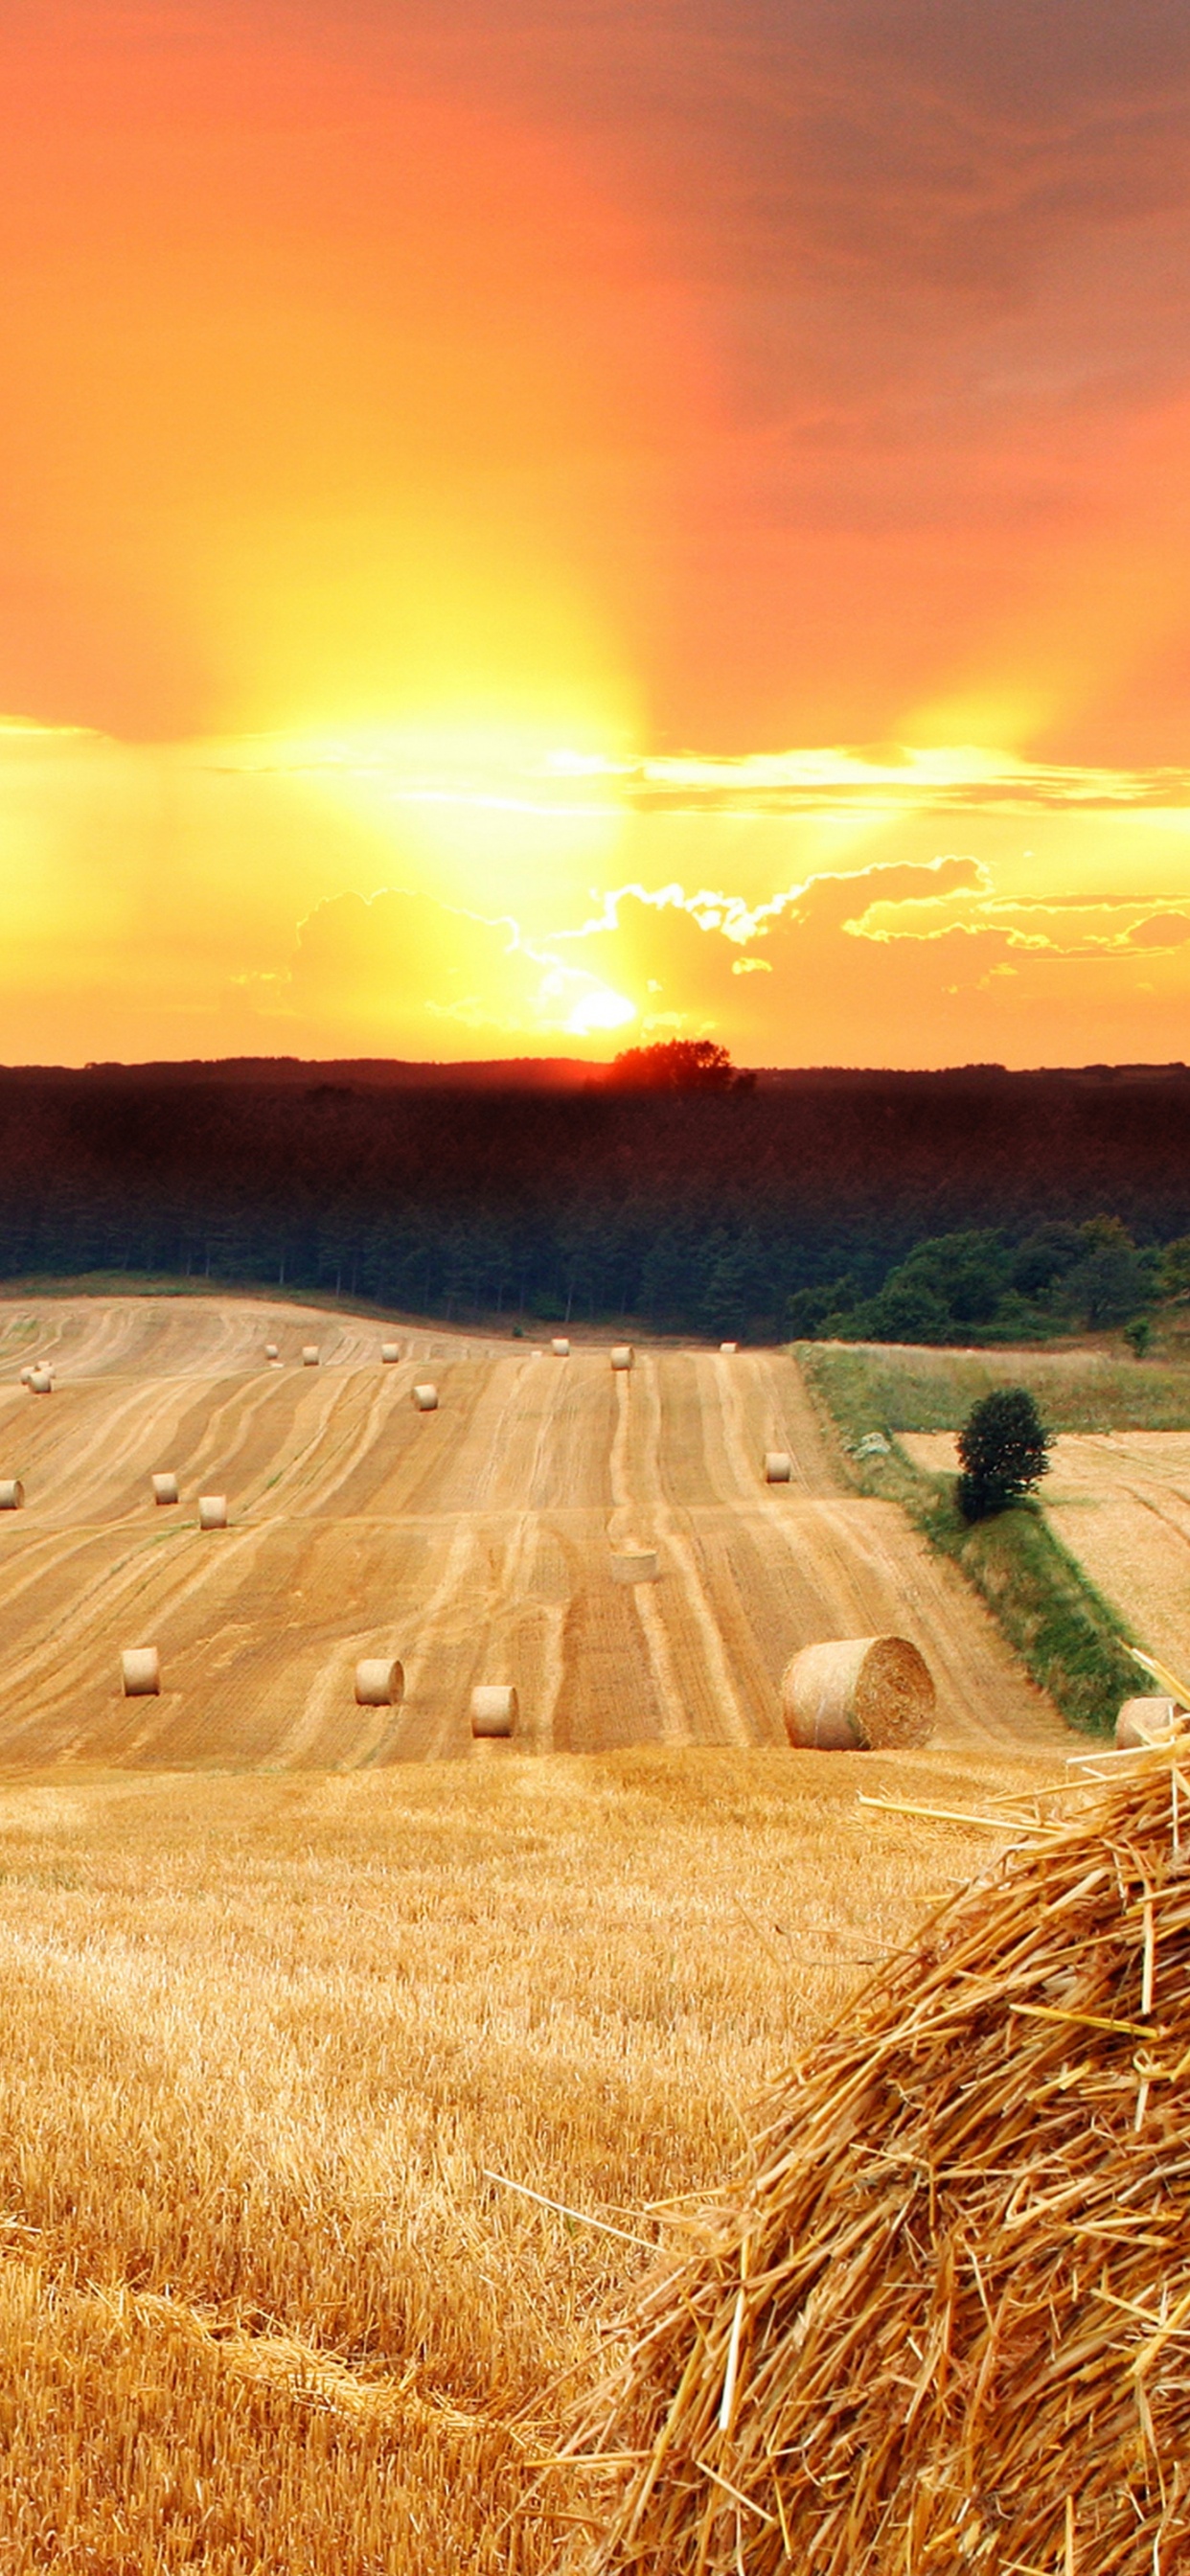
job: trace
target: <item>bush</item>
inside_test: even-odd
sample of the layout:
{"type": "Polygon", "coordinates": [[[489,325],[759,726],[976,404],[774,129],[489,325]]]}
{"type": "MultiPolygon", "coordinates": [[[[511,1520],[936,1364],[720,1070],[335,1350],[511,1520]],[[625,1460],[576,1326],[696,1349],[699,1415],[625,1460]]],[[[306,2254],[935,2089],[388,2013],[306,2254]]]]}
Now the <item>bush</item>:
{"type": "Polygon", "coordinates": [[[1022,1500],[1036,1485],[1047,1470],[1051,1436],[1043,1427],[1033,1395],[1026,1388],[995,1390],[975,1405],[958,1439],[958,1451],[962,1470],[957,1487],[957,1502],[965,1520],[973,1524],[1022,1500]]]}

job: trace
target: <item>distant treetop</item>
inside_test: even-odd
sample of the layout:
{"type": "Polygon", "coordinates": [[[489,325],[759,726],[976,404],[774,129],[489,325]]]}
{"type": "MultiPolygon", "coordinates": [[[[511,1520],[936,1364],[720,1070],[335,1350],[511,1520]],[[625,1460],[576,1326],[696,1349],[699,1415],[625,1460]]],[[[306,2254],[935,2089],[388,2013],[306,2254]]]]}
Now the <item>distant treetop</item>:
{"type": "Polygon", "coordinates": [[[654,1091],[688,1090],[724,1092],[754,1086],[755,1075],[735,1069],[726,1048],[706,1039],[672,1040],[626,1050],[613,1059],[607,1082],[615,1088],[654,1091]]]}

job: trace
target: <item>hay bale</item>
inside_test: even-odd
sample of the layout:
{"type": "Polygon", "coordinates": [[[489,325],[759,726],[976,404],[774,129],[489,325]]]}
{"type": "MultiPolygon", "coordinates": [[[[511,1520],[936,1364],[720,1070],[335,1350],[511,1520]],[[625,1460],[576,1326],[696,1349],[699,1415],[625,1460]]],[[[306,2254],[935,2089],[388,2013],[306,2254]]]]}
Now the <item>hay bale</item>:
{"type": "Polygon", "coordinates": [[[176,1505],[179,1500],[179,1484],[177,1475],[171,1472],[152,1474],[151,1480],[154,1500],[158,1506],[176,1505]]]}
{"type": "Polygon", "coordinates": [[[399,1343],[388,1341],[381,1344],[380,1354],[382,1363],[387,1365],[399,1362],[400,1356],[399,1343]]]}
{"type": "Polygon", "coordinates": [[[27,1365],[20,1370],[20,1384],[27,1388],[31,1381],[34,1371],[32,1366],[27,1365]]]}
{"type": "Polygon", "coordinates": [[[318,1347],[313,1345],[302,1346],[301,1356],[303,1365],[307,1367],[315,1367],[319,1365],[320,1359],[320,1353],[318,1347]]]}
{"type": "Polygon", "coordinates": [[[45,1395],[54,1391],[53,1374],[47,1366],[40,1366],[31,1370],[27,1383],[31,1392],[37,1395],[45,1395]]]}
{"type": "Polygon", "coordinates": [[[439,1398],[437,1385],[429,1382],[423,1382],[415,1385],[412,1391],[412,1403],[419,1412],[429,1412],[438,1408],[439,1398]]]}
{"type": "Polygon", "coordinates": [[[721,1355],[737,1355],[739,1346],[738,1342],[733,1340],[722,1341],[719,1347],[721,1355]]]}
{"type": "Polygon", "coordinates": [[[404,1694],[404,1678],[403,1665],[397,1658],[371,1657],[357,1661],[355,1672],[355,1698],[358,1705],[369,1707],[401,1706],[404,1694]]]}
{"type": "Polygon", "coordinates": [[[122,1688],[125,1696],[155,1695],[160,1692],[161,1684],[159,1651],[154,1646],[123,1650],[121,1657],[122,1688]]]}
{"type": "Polygon", "coordinates": [[[555,1337],[551,1343],[551,1350],[553,1355],[559,1357],[569,1357],[571,1353],[571,1346],[568,1337],[555,1337]]]}
{"type": "Polygon", "coordinates": [[[1011,2569],[1133,2576],[1190,2568],[1190,2374],[1185,2365],[1190,2276],[1184,2181],[1190,2147],[1190,1844],[1170,1752],[1073,1799],[922,1923],[910,1950],[866,1983],[835,2025],[785,2072],[755,2122],[756,2144],[733,2181],[647,2273],[621,2331],[613,2370],[574,2428],[570,2477],[545,2500],[585,2512],[593,2531],[580,2556],[588,2576],[786,2576],[1007,2576],[1011,2569]]]}
{"type": "Polygon", "coordinates": [[[478,1738],[507,1738],[512,1736],[519,1716],[519,1702],[517,1690],[510,1686],[485,1685],[476,1687],[471,1693],[470,1712],[472,1736],[478,1738]]]}
{"type": "Polygon", "coordinates": [[[14,1510],[22,1508],[24,1503],[24,1487],[20,1479],[0,1479],[0,1510],[14,1510]]]}
{"type": "Polygon", "coordinates": [[[630,1371],[634,1366],[635,1355],[633,1345],[618,1345],[612,1347],[610,1358],[613,1371],[630,1371]]]}
{"type": "Polygon", "coordinates": [[[221,1495],[200,1496],[198,1505],[199,1525],[200,1530],[224,1529],[228,1524],[228,1508],[226,1498],[221,1495]]]}
{"type": "Polygon", "coordinates": [[[936,1697],[932,1677],[916,1646],[896,1635],[819,1642],[793,1656],[782,1677],[782,1711],[789,1740],[796,1747],[830,1749],[884,1749],[925,1744],[933,1730],[936,1697]]]}
{"type": "Polygon", "coordinates": [[[1115,1744],[1121,1749],[1141,1749],[1156,1743],[1167,1742],[1185,1728],[1186,1712],[1179,1702],[1168,1696],[1140,1696],[1130,1698],[1121,1705],[1115,1725],[1115,1744]]]}
{"type": "Polygon", "coordinates": [[[657,1550],[634,1550],[625,1550],[614,1553],[611,1558],[612,1581],[626,1585],[658,1580],[659,1562],[657,1550]]]}
{"type": "Polygon", "coordinates": [[[266,1359],[272,1361],[279,1357],[279,1348],[275,1342],[270,1341],[265,1344],[264,1349],[266,1359]]]}
{"type": "Polygon", "coordinates": [[[764,1471],[766,1483],[789,1483],[792,1478],[792,1459],[790,1453],[770,1449],[764,1455],[764,1471]]]}

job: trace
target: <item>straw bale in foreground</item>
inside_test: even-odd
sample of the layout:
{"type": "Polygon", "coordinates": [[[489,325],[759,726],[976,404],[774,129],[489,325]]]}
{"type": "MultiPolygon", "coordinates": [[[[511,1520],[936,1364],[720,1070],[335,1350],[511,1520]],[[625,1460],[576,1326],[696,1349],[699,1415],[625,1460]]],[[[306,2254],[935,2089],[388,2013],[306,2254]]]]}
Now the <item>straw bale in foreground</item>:
{"type": "Polygon", "coordinates": [[[24,1503],[24,1491],[23,1482],[16,1478],[0,1479],[0,1510],[13,1510],[22,1508],[24,1503]]]}
{"type": "Polygon", "coordinates": [[[586,2571],[664,2571],[664,2576],[769,2576],[791,2567],[825,2576],[1171,2576],[1190,2565],[1190,2245],[1184,2220],[1190,2152],[1190,1779],[1170,1750],[1104,1760],[1100,1781],[1063,1824],[1036,1827],[987,1874],[925,1921],[912,1953],[868,1983],[832,2034],[789,2070],[734,2203],[708,2213],[694,2251],[653,2271],[639,2294],[626,2357],[585,2418],[574,2451],[590,2526],[574,2557],[586,2571]]]}
{"type": "Polygon", "coordinates": [[[824,1641],[808,1646],[791,1659],[782,1678],[782,1710],[787,1733],[793,1745],[808,1749],[891,1749],[925,1744],[933,1731],[936,1698],[934,1682],[920,1652],[911,1642],[896,1635],[824,1641]]]}

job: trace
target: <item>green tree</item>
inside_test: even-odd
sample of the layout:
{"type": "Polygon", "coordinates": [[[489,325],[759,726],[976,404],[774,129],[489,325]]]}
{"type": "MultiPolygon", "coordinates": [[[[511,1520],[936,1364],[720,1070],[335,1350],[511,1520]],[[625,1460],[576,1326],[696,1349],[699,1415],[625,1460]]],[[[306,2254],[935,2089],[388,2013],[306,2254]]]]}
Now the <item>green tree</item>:
{"type": "Polygon", "coordinates": [[[986,1518],[1025,1498],[1047,1470],[1052,1437],[1043,1426],[1032,1394],[1025,1388],[995,1390],[975,1405],[957,1441],[961,1470],[957,1490],[958,1505],[968,1523],[986,1518]]]}
{"type": "Polygon", "coordinates": [[[1084,1248],[1079,1261],[1065,1274],[1061,1293],[1091,1329],[1121,1323],[1134,1315],[1152,1293],[1154,1258],[1139,1251],[1123,1223],[1118,1218],[1099,1216],[1079,1228],[1084,1248]]]}
{"type": "Polygon", "coordinates": [[[924,1276],[911,1272],[908,1263],[892,1275],[866,1309],[866,1330],[872,1339],[921,1344],[944,1343],[952,1336],[952,1319],[948,1305],[924,1276]]]}
{"type": "Polygon", "coordinates": [[[1184,1236],[1165,1245],[1159,1257],[1156,1283],[1158,1296],[1164,1301],[1183,1300],[1190,1298],[1190,1236],[1184,1236]]]}

